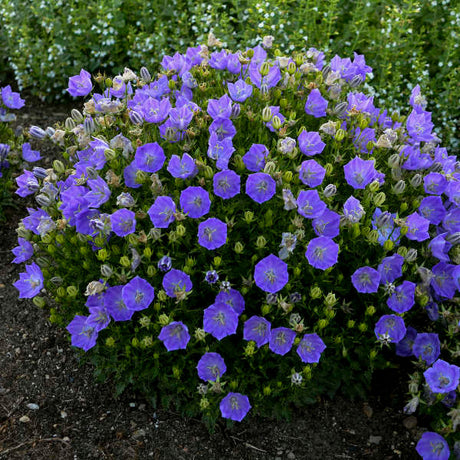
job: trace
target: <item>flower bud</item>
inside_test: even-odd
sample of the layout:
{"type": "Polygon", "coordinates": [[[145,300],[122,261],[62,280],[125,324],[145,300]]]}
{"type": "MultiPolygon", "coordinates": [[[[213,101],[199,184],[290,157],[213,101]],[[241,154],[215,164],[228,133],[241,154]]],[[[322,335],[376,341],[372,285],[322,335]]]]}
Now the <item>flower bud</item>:
{"type": "Polygon", "coordinates": [[[371,230],[367,236],[367,238],[370,243],[374,244],[378,242],[379,235],[377,230],[373,229],[374,230],[371,230]]]}
{"type": "Polygon", "coordinates": [[[149,265],[147,268],[147,275],[152,278],[153,277],[156,275],[157,271],[156,267],[152,265],[149,265]]]}
{"type": "Polygon", "coordinates": [[[256,350],[255,349],[255,342],[251,341],[249,341],[244,350],[244,355],[247,357],[252,357],[254,354],[256,350]]]}
{"type": "Polygon", "coordinates": [[[199,406],[200,404],[200,410],[204,411],[208,408],[210,404],[208,399],[204,396],[200,399],[200,401],[199,406]]]}
{"type": "Polygon", "coordinates": [[[254,221],[254,213],[251,211],[245,211],[244,216],[244,218],[243,218],[246,223],[249,224],[254,221]]]}
{"type": "Polygon", "coordinates": [[[131,122],[136,125],[142,125],[144,121],[141,114],[134,110],[130,110],[129,113],[129,117],[131,122]]]}
{"type": "Polygon", "coordinates": [[[201,328],[196,328],[194,332],[194,336],[197,341],[205,341],[206,336],[206,332],[201,328]]]}
{"type": "Polygon", "coordinates": [[[325,197],[327,198],[335,196],[337,192],[337,187],[333,184],[328,184],[324,190],[323,192],[324,196],[325,197]]]}
{"type": "Polygon", "coordinates": [[[354,88],[358,86],[363,82],[363,78],[359,75],[355,75],[348,83],[351,88],[354,88]]]}
{"type": "Polygon", "coordinates": [[[72,286],[68,286],[66,290],[67,294],[71,297],[74,297],[78,295],[78,290],[75,286],[71,285],[72,286]]]}
{"type": "Polygon", "coordinates": [[[270,70],[270,66],[269,62],[265,61],[266,62],[263,62],[260,68],[260,74],[263,76],[269,75],[268,74],[270,70]]]}
{"type": "Polygon", "coordinates": [[[317,323],[318,327],[320,330],[325,328],[327,327],[329,323],[327,319],[320,319],[317,323]]]}
{"type": "MultiPolygon", "coordinates": [[[[333,114],[339,117],[343,116],[346,112],[348,107],[348,103],[346,102],[341,102],[335,106],[333,110],[333,114]]],[[[340,140],[342,139],[338,139],[336,140],[340,140]]]]}
{"type": "Polygon", "coordinates": [[[374,349],[372,349],[369,353],[369,357],[371,361],[375,360],[376,356],[377,358],[378,352],[378,351],[374,349]]]}
{"type": "Polygon", "coordinates": [[[163,313],[159,316],[158,321],[161,326],[165,326],[169,324],[170,321],[169,316],[163,313]]]}
{"type": "Polygon", "coordinates": [[[373,201],[375,205],[379,207],[380,206],[385,202],[386,198],[386,196],[384,192],[379,192],[373,197],[373,201]]]}
{"type": "Polygon", "coordinates": [[[268,85],[266,83],[262,83],[260,87],[260,91],[261,95],[265,96],[268,95],[268,91],[269,91],[268,85]]]}
{"type": "Polygon", "coordinates": [[[270,304],[264,304],[261,309],[262,315],[265,316],[269,314],[272,308],[270,304]]]}
{"type": "Polygon", "coordinates": [[[359,331],[362,332],[366,332],[368,328],[367,324],[363,323],[360,323],[358,327],[359,331]]]}
{"type": "Polygon", "coordinates": [[[287,70],[290,75],[293,75],[296,71],[296,64],[294,62],[290,62],[288,65],[287,70]]]}
{"type": "Polygon", "coordinates": [[[71,112],[71,116],[73,120],[77,123],[81,123],[82,122],[84,118],[80,111],[76,109],[72,109],[71,112]]]}
{"type": "Polygon", "coordinates": [[[333,292],[329,292],[331,293],[328,293],[325,299],[325,302],[324,302],[327,307],[333,307],[337,302],[337,300],[335,295],[333,292]]]}
{"type": "Polygon", "coordinates": [[[282,125],[281,120],[278,116],[274,116],[272,120],[272,125],[274,129],[278,129],[281,128],[282,125]]]}
{"type": "Polygon", "coordinates": [[[286,183],[290,183],[292,181],[293,177],[293,172],[289,170],[283,173],[283,179],[286,183]]]}
{"type": "MultiPolygon", "coordinates": [[[[363,130],[368,127],[370,123],[370,119],[366,117],[362,117],[359,122],[359,127],[363,130]]],[[[373,146],[373,142],[372,145],[369,149],[369,145],[365,146],[368,150],[372,150],[373,146]]],[[[372,142],[371,140],[370,142],[372,142]]]]}
{"type": "Polygon", "coordinates": [[[413,248],[410,248],[407,252],[405,256],[405,260],[409,263],[414,262],[417,258],[418,254],[417,249],[413,248]]]}
{"type": "Polygon", "coordinates": [[[83,127],[86,134],[91,134],[95,131],[96,127],[93,118],[89,117],[86,117],[83,123],[83,127]]]}
{"type": "Polygon", "coordinates": [[[240,241],[236,242],[234,246],[234,250],[237,254],[241,254],[244,250],[244,246],[240,241]]]}
{"type": "Polygon", "coordinates": [[[65,121],[65,128],[70,131],[73,130],[76,126],[76,124],[74,120],[70,117],[68,117],[65,121]]]}
{"type": "Polygon", "coordinates": [[[394,247],[394,242],[390,239],[389,239],[385,241],[383,245],[384,250],[389,251],[391,251],[394,247]]]}
{"type": "Polygon", "coordinates": [[[34,167],[32,170],[33,175],[38,179],[43,179],[47,177],[48,175],[47,171],[44,168],[40,167],[34,167]]]}
{"type": "Polygon", "coordinates": [[[131,263],[129,257],[125,256],[122,256],[119,261],[120,265],[126,268],[130,267],[131,263]]]}
{"type": "Polygon", "coordinates": [[[41,206],[39,207],[46,207],[50,205],[51,204],[51,200],[47,195],[43,194],[40,194],[35,197],[36,202],[41,206]]]}
{"type": "Polygon", "coordinates": [[[393,192],[396,194],[401,194],[404,192],[406,185],[405,181],[401,179],[393,186],[393,192]]]}
{"type": "Polygon", "coordinates": [[[272,118],[273,117],[271,109],[267,105],[262,111],[262,121],[265,122],[269,122],[272,118]]]}
{"type": "Polygon", "coordinates": [[[404,201],[404,202],[401,203],[400,208],[400,214],[404,213],[408,208],[409,207],[408,203],[404,201]]]}
{"type": "Polygon", "coordinates": [[[345,131],[342,129],[338,129],[335,134],[335,139],[340,142],[341,141],[344,139],[345,135],[345,131]]]}
{"type": "Polygon", "coordinates": [[[322,296],[322,292],[320,288],[317,286],[313,286],[310,290],[310,297],[313,299],[317,299],[321,297],[322,296]]]}
{"type": "Polygon", "coordinates": [[[47,135],[45,131],[41,128],[37,126],[31,126],[29,130],[29,134],[33,137],[39,139],[44,139],[46,136],[47,135]]]}
{"type": "Polygon", "coordinates": [[[322,74],[323,78],[327,78],[327,76],[330,72],[331,71],[331,67],[330,64],[328,64],[324,66],[322,70],[322,74]]]}
{"type": "Polygon", "coordinates": [[[410,183],[412,187],[416,188],[420,186],[423,180],[421,175],[420,174],[416,174],[410,179],[410,183]]]}
{"type": "Polygon", "coordinates": [[[369,305],[366,309],[366,310],[365,314],[369,316],[373,316],[376,312],[376,308],[372,305],[369,305]]]}
{"type": "Polygon", "coordinates": [[[391,168],[398,166],[399,166],[400,162],[400,155],[396,153],[390,156],[387,161],[388,166],[391,168]]]}
{"type": "Polygon", "coordinates": [[[44,298],[39,296],[35,296],[33,299],[33,303],[39,308],[43,308],[46,304],[46,302],[44,298]]]}
{"type": "Polygon", "coordinates": [[[351,329],[355,326],[356,322],[353,320],[348,320],[347,325],[347,327],[351,329]]]}
{"type": "Polygon", "coordinates": [[[261,249],[265,247],[267,243],[267,241],[263,235],[259,236],[258,235],[256,242],[256,247],[257,249],[261,249]]]}
{"type": "Polygon", "coordinates": [[[215,258],[214,256],[213,263],[214,267],[218,268],[221,265],[222,261],[221,257],[217,256],[215,258]]]}
{"type": "Polygon", "coordinates": [[[265,166],[263,172],[268,174],[272,174],[276,169],[276,164],[272,161],[268,161],[265,166]]]}
{"type": "Polygon", "coordinates": [[[152,79],[150,74],[147,68],[145,67],[141,67],[140,72],[141,79],[146,83],[149,83],[152,79]]]}
{"type": "Polygon", "coordinates": [[[53,168],[56,173],[61,174],[65,172],[65,167],[63,163],[59,160],[54,160],[53,163],[53,168]]]}
{"type": "Polygon", "coordinates": [[[231,119],[235,119],[238,118],[241,112],[241,108],[240,104],[236,103],[234,104],[233,104],[231,112],[231,119]]]}

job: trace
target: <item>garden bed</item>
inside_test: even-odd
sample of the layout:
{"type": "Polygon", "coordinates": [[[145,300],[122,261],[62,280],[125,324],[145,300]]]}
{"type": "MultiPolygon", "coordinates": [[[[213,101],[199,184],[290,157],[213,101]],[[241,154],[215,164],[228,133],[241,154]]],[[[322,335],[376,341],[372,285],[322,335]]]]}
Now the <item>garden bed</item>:
{"type": "MultiPolygon", "coordinates": [[[[317,404],[295,412],[290,421],[267,420],[252,416],[229,428],[222,422],[211,435],[199,420],[182,418],[176,413],[163,409],[155,411],[143,400],[128,390],[118,399],[113,398],[112,383],[95,384],[92,377],[93,369],[89,364],[80,365],[76,354],[70,345],[68,334],[47,322],[48,315],[30,301],[18,299],[17,292],[12,283],[18,279],[21,268],[11,264],[11,250],[16,244],[16,227],[25,210],[17,199],[18,209],[8,209],[8,221],[0,225],[0,298],[3,320],[0,324],[0,368],[0,458],[66,459],[107,458],[171,458],[304,459],[308,458],[323,459],[377,459],[418,458],[414,448],[420,434],[417,419],[402,414],[403,396],[406,391],[405,372],[387,371],[377,377],[368,401],[350,401],[340,397],[333,400],[321,399],[317,404]]],[[[27,98],[27,104],[18,116],[18,122],[24,126],[38,124],[44,128],[58,120],[63,121],[73,106],[46,106],[27,98]]],[[[45,167],[55,158],[56,152],[52,148],[42,152],[45,167]]]]}

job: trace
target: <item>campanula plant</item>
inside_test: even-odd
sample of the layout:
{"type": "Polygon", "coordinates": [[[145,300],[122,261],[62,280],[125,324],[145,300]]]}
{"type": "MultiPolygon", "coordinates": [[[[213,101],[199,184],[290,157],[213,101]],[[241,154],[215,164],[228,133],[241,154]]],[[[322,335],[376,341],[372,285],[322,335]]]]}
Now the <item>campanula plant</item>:
{"type": "MultiPolygon", "coordinates": [[[[211,424],[219,417],[239,421],[252,414],[288,415],[290,404],[306,404],[322,394],[333,396],[339,389],[350,396],[364,395],[374,369],[387,367],[396,356],[409,358],[411,400],[405,411],[411,413],[419,409],[433,414],[433,428],[443,440],[434,452],[448,451],[459,422],[457,392],[460,371],[457,365],[459,320],[457,292],[460,286],[460,167],[442,146],[416,87],[406,112],[390,114],[359,88],[371,70],[361,55],[345,60],[337,56],[328,64],[319,50],[311,49],[287,55],[271,50],[270,39],[263,45],[240,52],[200,46],[161,59],[162,71],[152,77],[145,67],[137,74],[128,69],[112,79],[93,77],[84,70],[69,79],[68,93],[87,98],[82,111],[76,110],[54,133],[63,145],[62,155],[44,175],[35,174],[34,190],[42,198],[18,227],[20,260],[27,266],[16,285],[22,297],[33,297],[37,306],[45,306],[47,296],[55,300],[50,320],[68,329],[71,344],[87,353],[102,378],[113,378],[119,392],[129,384],[145,393],[154,403],[175,404],[187,414],[199,413],[211,424]]],[[[427,433],[417,449],[428,459],[431,451],[427,433]]],[[[37,126],[30,135],[42,136],[37,126]]]]}
{"type": "Polygon", "coordinates": [[[23,144],[23,137],[20,129],[13,130],[11,125],[16,119],[16,114],[10,110],[19,110],[25,105],[25,101],[21,98],[19,93],[13,91],[10,84],[0,88],[0,219],[3,219],[3,210],[6,205],[12,204],[11,195],[13,188],[13,174],[22,162],[22,160],[32,162],[40,158],[39,152],[32,150],[29,143],[23,144]],[[22,146],[22,159],[21,156],[21,144],[22,146]]]}

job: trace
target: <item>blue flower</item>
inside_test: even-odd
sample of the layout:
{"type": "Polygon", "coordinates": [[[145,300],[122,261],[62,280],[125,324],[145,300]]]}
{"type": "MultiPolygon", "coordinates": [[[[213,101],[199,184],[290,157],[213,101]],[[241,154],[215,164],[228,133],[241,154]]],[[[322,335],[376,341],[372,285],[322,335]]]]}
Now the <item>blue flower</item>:
{"type": "Polygon", "coordinates": [[[323,341],[315,332],[311,334],[305,334],[302,339],[297,349],[297,354],[301,357],[302,362],[307,363],[318,363],[321,355],[324,350],[325,350],[326,346],[323,341]]]}
{"type": "Polygon", "coordinates": [[[198,229],[198,241],[201,246],[211,250],[217,249],[225,244],[227,237],[227,225],[219,219],[215,218],[209,218],[199,224],[198,229]]]}
{"type": "Polygon", "coordinates": [[[123,301],[128,309],[136,311],[142,310],[148,308],[154,299],[154,289],[149,282],[137,276],[122,288],[122,297],[123,301]]]}
{"type": "Polygon", "coordinates": [[[275,255],[271,254],[260,261],[256,264],[254,271],[254,279],[257,286],[264,291],[270,293],[275,293],[281,290],[287,283],[289,279],[287,268],[287,264],[275,255]]]}
{"type": "Polygon", "coordinates": [[[283,327],[277,327],[279,328],[272,329],[270,334],[269,345],[270,350],[279,355],[283,356],[291,350],[294,340],[296,336],[296,332],[290,329],[283,327]]]}
{"type": "Polygon", "coordinates": [[[190,335],[187,326],[183,323],[179,321],[175,321],[162,328],[158,337],[162,341],[166,348],[168,352],[181,349],[186,349],[188,343],[190,339],[190,335]]]}
{"type": "Polygon", "coordinates": [[[437,433],[433,432],[425,432],[422,436],[418,442],[416,446],[416,450],[422,458],[424,460],[448,460],[450,456],[450,452],[448,444],[446,440],[442,436],[437,433]]]}
{"type": "Polygon", "coordinates": [[[256,173],[248,175],[246,183],[246,194],[256,202],[260,204],[269,200],[273,197],[276,191],[276,183],[274,179],[268,174],[264,173],[256,173]]]}
{"type": "Polygon", "coordinates": [[[353,273],[352,278],[352,283],[358,292],[363,293],[372,293],[377,292],[379,286],[380,278],[380,273],[376,270],[370,267],[366,266],[358,269],[353,273]]]}
{"type": "Polygon", "coordinates": [[[87,324],[88,317],[76,315],[66,328],[71,335],[71,344],[76,347],[81,348],[86,351],[95,346],[98,335],[98,332],[94,326],[91,326],[87,324]]]}
{"type": "Polygon", "coordinates": [[[235,172],[231,170],[226,170],[218,172],[214,175],[213,180],[213,186],[214,194],[224,199],[228,199],[233,197],[240,193],[240,176],[235,172]]]}
{"type": "Polygon", "coordinates": [[[222,357],[219,353],[211,352],[206,352],[200,359],[197,365],[197,369],[199,377],[205,381],[215,381],[219,378],[225,373],[227,369],[224,361],[222,357]]]}
{"type": "Polygon", "coordinates": [[[220,409],[222,417],[236,421],[241,421],[247,414],[251,408],[248,397],[239,393],[230,392],[227,395],[220,403],[220,409]]]}
{"type": "Polygon", "coordinates": [[[43,281],[44,281],[42,272],[39,266],[34,262],[31,264],[26,266],[26,273],[20,273],[20,279],[13,284],[19,292],[19,298],[32,298],[39,294],[39,293],[43,287],[43,281]]]}
{"type": "Polygon", "coordinates": [[[250,341],[254,341],[258,348],[269,342],[270,335],[271,331],[271,325],[269,321],[262,317],[256,316],[251,316],[244,324],[243,336],[245,340],[250,341]]]}
{"type": "Polygon", "coordinates": [[[204,310],[203,327],[204,331],[209,333],[219,341],[223,338],[229,335],[235,334],[238,324],[238,314],[227,304],[219,302],[212,305],[204,310]]]}
{"type": "Polygon", "coordinates": [[[203,216],[208,213],[210,209],[211,203],[208,192],[200,186],[190,186],[181,191],[180,200],[180,204],[183,212],[188,214],[187,215],[192,218],[199,218],[203,216]]]}
{"type": "Polygon", "coordinates": [[[155,228],[168,228],[169,226],[175,219],[176,206],[172,198],[168,196],[158,196],[153,204],[148,211],[148,214],[155,228]]]}

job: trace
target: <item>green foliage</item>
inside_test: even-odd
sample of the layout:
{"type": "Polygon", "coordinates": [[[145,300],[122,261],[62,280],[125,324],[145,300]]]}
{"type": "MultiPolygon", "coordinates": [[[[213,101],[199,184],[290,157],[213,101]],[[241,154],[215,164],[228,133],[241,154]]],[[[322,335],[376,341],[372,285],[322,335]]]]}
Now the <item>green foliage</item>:
{"type": "Polygon", "coordinates": [[[0,28],[0,39],[5,41],[3,59],[7,59],[21,89],[28,88],[39,97],[51,99],[64,97],[68,77],[79,72],[81,68],[93,72],[120,73],[125,65],[134,69],[144,66],[154,69],[161,55],[184,50],[186,46],[204,42],[211,30],[229,48],[241,48],[258,44],[265,35],[274,35],[276,46],[285,51],[313,46],[326,52],[329,59],[336,54],[351,56],[354,51],[365,55],[368,62],[375,70],[373,84],[377,101],[401,111],[413,86],[418,83],[426,96],[439,134],[446,145],[459,152],[459,141],[455,133],[458,128],[460,89],[458,84],[460,55],[459,41],[460,7],[458,2],[448,0],[436,1],[408,0],[343,1],[301,0],[239,0],[200,2],[189,0],[159,0],[154,2],[114,0],[110,1],[80,0],[50,2],[26,0],[13,0],[0,7],[4,28],[0,28]]]}

